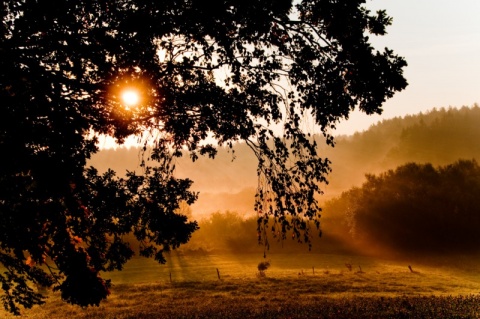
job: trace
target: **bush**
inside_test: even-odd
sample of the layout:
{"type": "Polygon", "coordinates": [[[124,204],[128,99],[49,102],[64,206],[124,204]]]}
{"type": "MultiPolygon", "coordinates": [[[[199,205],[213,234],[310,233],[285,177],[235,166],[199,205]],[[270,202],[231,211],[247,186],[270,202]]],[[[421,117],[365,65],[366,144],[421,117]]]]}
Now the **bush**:
{"type": "Polygon", "coordinates": [[[367,175],[367,181],[359,188],[352,189],[328,204],[326,210],[332,207],[344,207],[343,214],[352,236],[357,243],[362,243],[371,247],[374,243],[379,246],[401,252],[467,253],[478,251],[480,246],[480,237],[478,233],[480,224],[480,168],[475,160],[468,161],[462,160],[450,165],[435,168],[430,164],[421,164],[410,163],[378,175],[367,175]]]}
{"type": "Polygon", "coordinates": [[[270,267],[270,262],[268,261],[262,261],[264,262],[260,262],[257,267],[258,268],[260,277],[265,277],[266,275],[265,271],[270,267]]]}

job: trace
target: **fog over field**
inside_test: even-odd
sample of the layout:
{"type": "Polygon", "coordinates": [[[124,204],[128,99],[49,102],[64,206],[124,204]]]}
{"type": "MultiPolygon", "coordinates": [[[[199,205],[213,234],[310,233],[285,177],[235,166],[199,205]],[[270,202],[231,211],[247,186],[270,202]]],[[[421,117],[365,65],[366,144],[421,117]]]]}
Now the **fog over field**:
{"type": "MultiPolygon", "coordinates": [[[[480,243],[475,228],[479,226],[480,207],[475,204],[480,176],[469,176],[477,171],[475,159],[480,158],[480,108],[475,105],[458,109],[435,109],[427,113],[379,122],[368,130],[351,136],[338,136],[334,148],[320,144],[320,153],[331,160],[332,173],[328,175],[328,185],[322,185],[325,194],[318,199],[322,204],[322,237],[313,234],[313,252],[345,252],[378,253],[382,256],[403,256],[409,253],[461,253],[477,252],[480,243]],[[400,198],[391,197],[386,189],[379,193],[365,194],[373,177],[386,185],[396,185],[391,194],[399,194],[400,198]],[[425,184],[422,189],[421,202],[405,192],[407,182],[402,184],[402,180],[415,185],[425,184]],[[462,171],[460,178],[446,177],[446,171],[462,171]],[[385,203],[368,208],[366,203],[376,199],[385,203]],[[437,176],[435,181],[425,180],[430,171],[437,176]],[[466,181],[462,174],[472,177],[472,182],[466,181]],[[471,231],[463,228],[471,225],[471,231]],[[375,213],[366,214],[365,209],[375,213]],[[454,192],[454,184],[459,192],[454,192]],[[393,207],[398,207],[398,215],[393,207]]],[[[256,182],[256,160],[249,148],[244,144],[237,144],[233,150],[221,149],[214,160],[202,156],[194,163],[187,157],[179,158],[175,163],[178,176],[191,178],[194,182],[192,189],[199,192],[199,200],[192,207],[182,206],[182,213],[200,222],[200,230],[195,233],[191,241],[179,249],[190,250],[240,252],[262,252],[263,246],[259,248],[255,234],[256,228],[256,214],[253,210],[256,182]]],[[[136,148],[103,149],[90,162],[101,171],[109,167],[119,172],[140,170],[141,152],[136,148]]],[[[299,245],[296,240],[278,240],[274,235],[269,245],[270,252],[307,251],[308,247],[299,245]]]]}
{"type": "MultiPolygon", "coordinates": [[[[321,136],[316,136],[322,156],[331,160],[332,171],[328,176],[329,185],[322,185],[325,193],[319,200],[323,201],[339,195],[353,186],[360,186],[365,180],[365,174],[377,174],[409,162],[443,165],[452,163],[459,159],[480,159],[480,145],[477,141],[480,137],[480,110],[477,104],[469,107],[445,109],[434,109],[427,113],[385,120],[372,126],[368,130],[347,136],[337,136],[335,147],[326,146],[321,136]]],[[[199,217],[218,211],[233,211],[241,213],[253,213],[253,198],[257,185],[256,158],[246,144],[236,144],[233,152],[226,148],[219,150],[215,160],[205,157],[201,157],[193,163],[187,155],[176,160],[177,176],[194,180],[192,189],[201,193],[199,199],[192,207],[193,215],[199,217]]],[[[89,163],[103,172],[109,167],[121,175],[126,170],[141,171],[140,163],[142,159],[140,149],[119,147],[101,150],[89,163]]]]}

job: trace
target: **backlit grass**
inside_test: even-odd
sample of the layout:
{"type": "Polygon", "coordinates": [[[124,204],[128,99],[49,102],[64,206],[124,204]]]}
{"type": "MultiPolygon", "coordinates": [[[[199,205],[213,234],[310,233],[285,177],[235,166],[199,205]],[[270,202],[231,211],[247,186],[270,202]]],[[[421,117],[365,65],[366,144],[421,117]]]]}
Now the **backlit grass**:
{"type": "MultiPolygon", "coordinates": [[[[271,256],[272,266],[266,272],[267,278],[256,277],[258,256],[231,257],[211,256],[206,258],[174,256],[169,267],[146,264],[143,270],[146,280],[132,281],[141,271],[141,263],[138,259],[125,270],[123,283],[120,277],[112,279],[114,284],[110,298],[99,307],[83,309],[63,303],[56,293],[50,292],[46,305],[23,311],[24,316],[35,319],[44,318],[205,318],[367,318],[371,317],[410,318],[480,318],[480,278],[474,273],[455,268],[411,265],[414,272],[409,271],[407,264],[382,261],[364,257],[328,256],[295,257],[289,256],[271,256]],[[352,271],[348,270],[344,263],[352,263],[352,271]],[[220,281],[217,276],[217,267],[221,275],[220,281]],[[183,268],[185,272],[182,277],[179,273],[183,268]],[[128,278],[130,272],[135,274],[128,278]]],[[[0,317],[13,318],[8,314],[0,313],[0,317]]]]}

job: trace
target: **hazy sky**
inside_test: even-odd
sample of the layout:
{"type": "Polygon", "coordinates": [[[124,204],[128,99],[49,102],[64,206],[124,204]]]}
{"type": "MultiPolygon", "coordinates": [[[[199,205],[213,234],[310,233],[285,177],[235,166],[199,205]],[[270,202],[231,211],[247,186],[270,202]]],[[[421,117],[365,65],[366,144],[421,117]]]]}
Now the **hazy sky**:
{"type": "Polygon", "coordinates": [[[350,134],[358,130],[365,130],[372,124],[382,119],[428,111],[435,107],[453,107],[470,106],[476,103],[480,103],[480,0],[369,0],[366,5],[373,11],[384,8],[393,19],[393,25],[387,29],[388,35],[373,40],[377,48],[387,47],[394,50],[398,54],[406,58],[408,65],[404,74],[410,85],[403,91],[398,93],[384,104],[384,111],[382,116],[368,116],[357,113],[353,114],[348,121],[340,124],[337,129],[336,134],[350,134]]]}

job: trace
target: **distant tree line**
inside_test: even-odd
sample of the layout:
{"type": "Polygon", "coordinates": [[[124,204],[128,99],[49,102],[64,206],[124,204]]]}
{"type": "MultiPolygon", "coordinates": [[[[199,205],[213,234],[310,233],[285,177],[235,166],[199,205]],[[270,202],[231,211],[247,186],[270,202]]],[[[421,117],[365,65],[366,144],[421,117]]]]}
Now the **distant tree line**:
{"type": "Polygon", "coordinates": [[[470,107],[434,109],[428,112],[385,120],[371,126],[368,130],[349,136],[337,137],[335,149],[324,148],[321,152],[332,161],[332,172],[329,176],[330,184],[327,188],[326,194],[338,195],[343,191],[353,186],[360,186],[366,173],[378,174],[384,171],[395,168],[410,162],[438,165],[446,165],[452,163],[461,158],[468,159],[480,159],[480,125],[480,107],[476,104],[470,107]]]}
{"type": "MultiPolygon", "coordinates": [[[[454,108],[439,108],[428,112],[385,120],[372,126],[368,130],[349,136],[340,136],[336,138],[336,145],[333,149],[319,144],[319,153],[331,160],[332,172],[328,176],[329,184],[326,191],[327,196],[335,196],[353,186],[360,186],[366,173],[377,174],[409,162],[428,163],[435,165],[445,165],[453,162],[460,158],[480,158],[480,125],[480,106],[474,105],[470,107],[454,108]]],[[[215,162],[206,157],[201,157],[195,162],[191,162],[187,156],[176,159],[177,168],[176,172],[179,177],[191,177],[195,182],[191,188],[201,192],[198,202],[202,202],[202,193],[222,192],[229,191],[233,193],[257,186],[256,171],[257,161],[245,143],[234,144],[234,153],[228,148],[219,148],[215,162]]],[[[141,161],[139,148],[105,149],[94,155],[89,163],[104,172],[109,167],[120,173],[126,170],[139,171],[141,161]]],[[[237,211],[237,207],[212,207],[210,211],[200,212],[207,213],[218,210],[230,210],[237,211]]]]}

